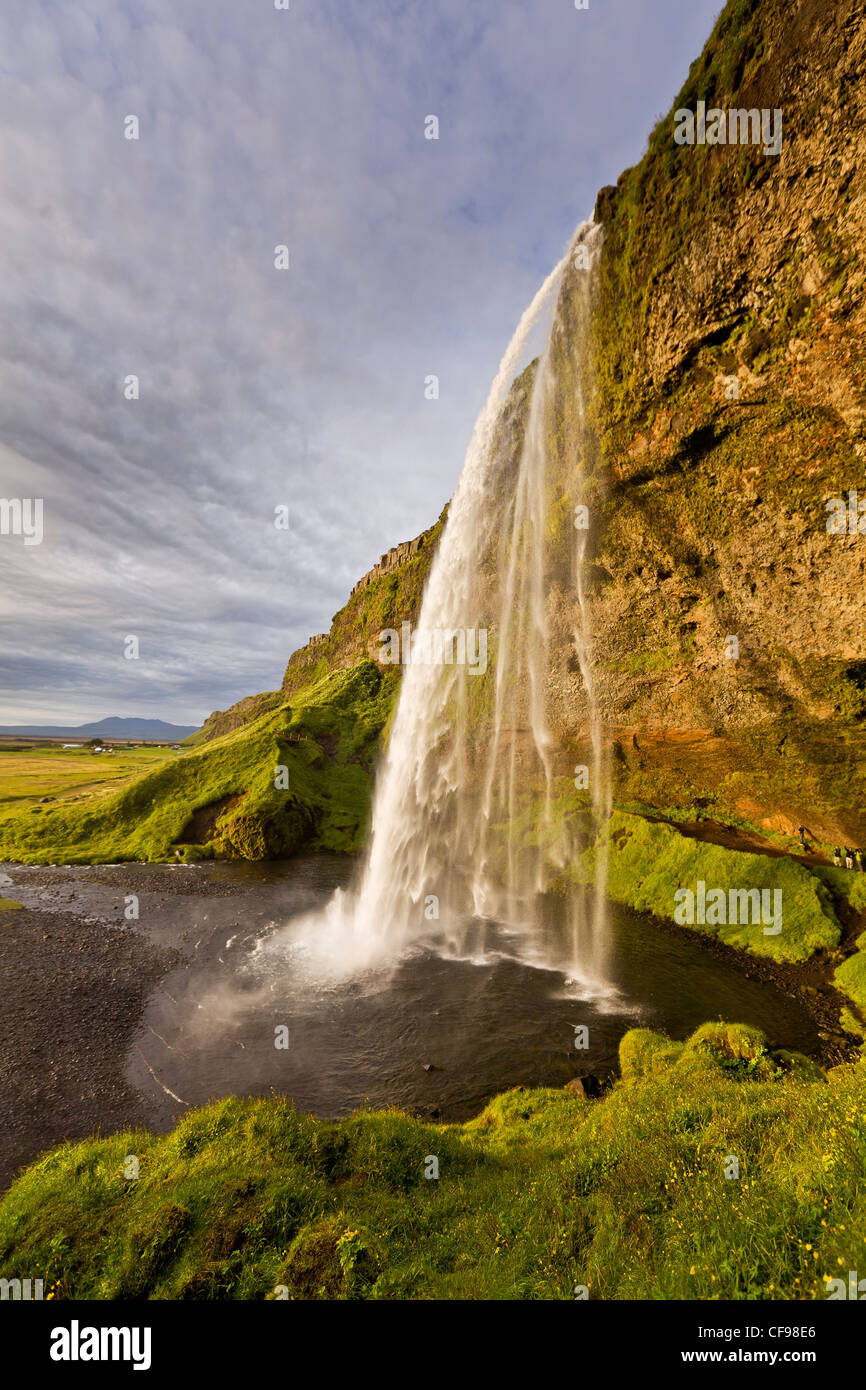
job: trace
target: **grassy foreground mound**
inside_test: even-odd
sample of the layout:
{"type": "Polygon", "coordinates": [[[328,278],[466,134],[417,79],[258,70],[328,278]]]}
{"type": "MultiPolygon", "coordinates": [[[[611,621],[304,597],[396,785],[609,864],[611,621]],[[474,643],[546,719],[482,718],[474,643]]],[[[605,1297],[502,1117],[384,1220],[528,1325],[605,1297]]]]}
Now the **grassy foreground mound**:
{"type": "Polygon", "coordinates": [[[44,1278],[56,1298],[573,1299],[581,1286],[595,1299],[812,1299],[826,1297],[829,1280],[866,1266],[866,1063],[849,1063],[824,1074],[805,1057],[769,1051],[761,1033],[741,1025],[706,1024],[682,1044],[642,1029],[626,1034],[620,1048],[622,1078],[601,1101],[587,1101],[566,1090],[514,1090],[498,1097],[474,1121],[441,1127],[395,1112],[362,1112],[340,1122],[316,1121],[282,1100],[227,1100],[186,1116],[168,1136],[131,1133],[61,1147],[27,1169],[0,1202],[0,1275],[44,1278]],[[126,1178],[131,1155],[138,1160],[138,1179],[126,1178]]]}
{"type": "Polygon", "coordinates": [[[358,849],[363,838],[371,795],[373,765],[396,692],[395,682],[372,662],[364,660],[352,668],[325,675],[252,721],[113,790],[110,786],[88,800],[59,800],[45,807],[13,803],[0,814],[0,859],[31,863],[77,863],[161,860],[180,854],[187,859],[222,855],[257,860],[289,854],[300,848],[345,851],[358,849]]]}

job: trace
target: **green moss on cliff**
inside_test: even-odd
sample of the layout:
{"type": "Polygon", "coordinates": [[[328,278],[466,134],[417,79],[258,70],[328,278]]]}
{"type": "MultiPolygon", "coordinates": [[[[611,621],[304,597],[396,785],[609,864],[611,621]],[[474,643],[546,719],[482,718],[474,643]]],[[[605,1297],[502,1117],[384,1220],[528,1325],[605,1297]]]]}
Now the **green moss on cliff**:
{"type": "MultiPolygon", "coordinates": [[[[749,750],[724,771],[698,747],[682,750],[676,767],[656,749],[618,768],[619,796],[661,806],[708,796],[722,815],[811,823],[822,841],[866,836],[860,568],[855,540],[827,536],[825,499],[842,496],[861,479],[864,442],[862,405],[864,292],[862,32],[854,5],[842,1],[825,24],[819,6],[745,0],[727,5],[669,112],[654,129],[642,160],[599,196],[596,212],[605,229],[593,336],[598,415],[607,467],[597,476],[595,627],[605,719],[613,725],[717,730],[749,750]],[[673,112],[701,101],[723,108],[784,108],[784,145],[778,158],[748,147],[676,145],[673,112]],[[742,650],[736,664],[721,657],[727,633],[738,635],[742,650]],[[724,394],[735,377],[738,395],[724,394]]],[[[560,312],[574,351],[575,279],[566,275],[560,312]]]]}
{"type": "MultiPolygon", "coordinates": [[[[620,177],[617,187],[601,192],[597,212],[607,228],[602,287],[603,323],[599,338],[598,371],[607,409],[613,421],[631,417],[650,406],[650,384],[645,377],[647,316],[659,284],[687,265],[698,235],[724,235],[728,209],[736,206],[746,189],[763,184],[774,190],[779,161],[752,146],[677,145],[673,138],[673,111],[680,109],[695,111],[699,99],[719,108],[779,106],[779,65],[789,53],[790,16],[785,0],[739,0],[724,7],[711,36],[667,115],[653,128],[643,160],[620,177]]],[[[778,279],[775,301],[762,303],[759,332],[764,365],[791,335],[791,326],[807,312],[795,273],[778,279]]],[[[734,344],[755,330],[744,301],[734,299],[727,314],[706,323],[707,345],[734,344]]],[[[841,284],[856,252],[839,228],[829,221],[819,227],[822,259],[841,284]]],[[[815,117],[807,102],[793,100],[790,93],[784,109],[785,140],[795,140],[799,130],[807,130],[815,117]]]]}
{"type": "MultiPolygon", "coordinates": [[[[804,961],[821,949],[833,948],[840,940],[840,928],[828,890],[808,870],[792,859],[742,852],[688,838],[671,825],[615,811],[606,832],[608,856],[608,894],[614,900],[662,918],[680,921],[676,910],[685,900],[676,895],[686,889],[696,894],[698,881],[703,881],[707,892],[715,888],[725,893],[725,916],[730,916],[730,893],[742,890],[773,890],[782,892],[781,932],[767,934],[763,920],[754,921],[750,903],[747,922],[702,923],[695,918],[681,923],[731,945],[780,961],[804,961]]],[[[577,872],[590,874],[600,847],[598,843],[584,855],[584,864],[577,872]]],[[[743,899],[735,899],[738,917],[745,915],[743,899]]]]}

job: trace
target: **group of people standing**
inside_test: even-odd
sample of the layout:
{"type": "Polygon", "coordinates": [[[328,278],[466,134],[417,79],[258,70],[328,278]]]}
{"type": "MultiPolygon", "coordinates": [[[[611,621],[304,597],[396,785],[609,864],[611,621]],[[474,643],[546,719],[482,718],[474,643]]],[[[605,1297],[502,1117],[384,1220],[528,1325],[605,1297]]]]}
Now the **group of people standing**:
{"type": "MultiPolygon", "coordinates": [[[[866,872],[866,851],[847,848],[844,851],[844,867],[850,870],[858,869],[862,872],[866,872]]],[[[837,868],[842,866],[843,849],[836,847],[834,851],[834,864],[837,868]]]]}
{"type": "MultiPolygon", "coordinates": [[[[849,848],[835,847],[834,852],[834,865],[842,868],[844,859],[844,867],[849,870],[858,870],[866,873],[866,851],[849,848]]],[[[800,826],[798,830],[801,851],[805,852],[807,848],[806,841],[806,827],[800,826]]]]}

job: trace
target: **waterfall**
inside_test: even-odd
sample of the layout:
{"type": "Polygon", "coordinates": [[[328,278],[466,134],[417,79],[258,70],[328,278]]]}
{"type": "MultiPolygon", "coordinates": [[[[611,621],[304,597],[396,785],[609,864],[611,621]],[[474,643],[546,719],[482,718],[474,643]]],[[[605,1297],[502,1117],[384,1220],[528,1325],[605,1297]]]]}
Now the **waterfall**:
{"type": "Polygon", "coordinates": [[[354,888],[338,894],[307,934],[311,943],[338,956],[345,968],[390,959],[421,941],[461,954],[484,952],[505,934],[522,955],[589,983],[604,981],[605,863],[596,862],[594,887],[582,889],[561,878],[610,812],[609,793],[592,668],[592,638],[587,597],[588,534],[572,521],[597,455],[588,411],[591,297],[602,228],[585,223],[521,317],[472,432],[465,462],[427,582],[417,629],[402,631],[403,678],[396,712],[377,779],[368,849],[354,888]],[[569,703],[569,682],[578,682],[586,732],[588,790],[578,789],[573,767],[550,731],[551,694],[569,703]],[[547,318],[546,344],[536,365],[517,378],[534,329],[547,318]],[[553,309],[569,276],[569,331],[553,309]],[[558,877],[567,884],[558,915],[549,891],[558,877]],[[551,638],[557,636],[557,692],[552,692],[551,638]]]}

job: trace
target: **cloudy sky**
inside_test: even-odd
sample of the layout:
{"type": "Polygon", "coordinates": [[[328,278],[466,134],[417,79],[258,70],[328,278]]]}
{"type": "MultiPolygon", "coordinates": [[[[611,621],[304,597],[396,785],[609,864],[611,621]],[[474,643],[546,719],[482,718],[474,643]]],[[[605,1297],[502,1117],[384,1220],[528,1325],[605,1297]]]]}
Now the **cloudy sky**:
{"type": "Polygon", "coordinates": [[[571,0],[291,0],[288,12],[258,0],[0,0],[0,497],[44,499],[43,544],[0,534],[0,722],[76,722],[113,715],[150,715],[189,724],[249,693],[278,687],[288,653],[328,625],[354,582],[387,548],[429,526],[453,491],[475,415],[521,312],[604,186],[642,155],[651,125],[669,105],[709,32],[722,0],[595,0],[579,12],[571,0]],[[427,375],[440,377],[440,399],[424,399],[427,375]],[[275,269],[275,246],[289,246],[290,269],[275,269]],[[124,659],[124,639],[138,636],[140,659],[124,659]],[[439,118],[439,140],[424,139],[427,116],[439,118]],[[289,507],[288,531],[273,526],[279,505],[289,507]],[[139,399],[125,399],[125,381],[138,376],[139,399]]]}

